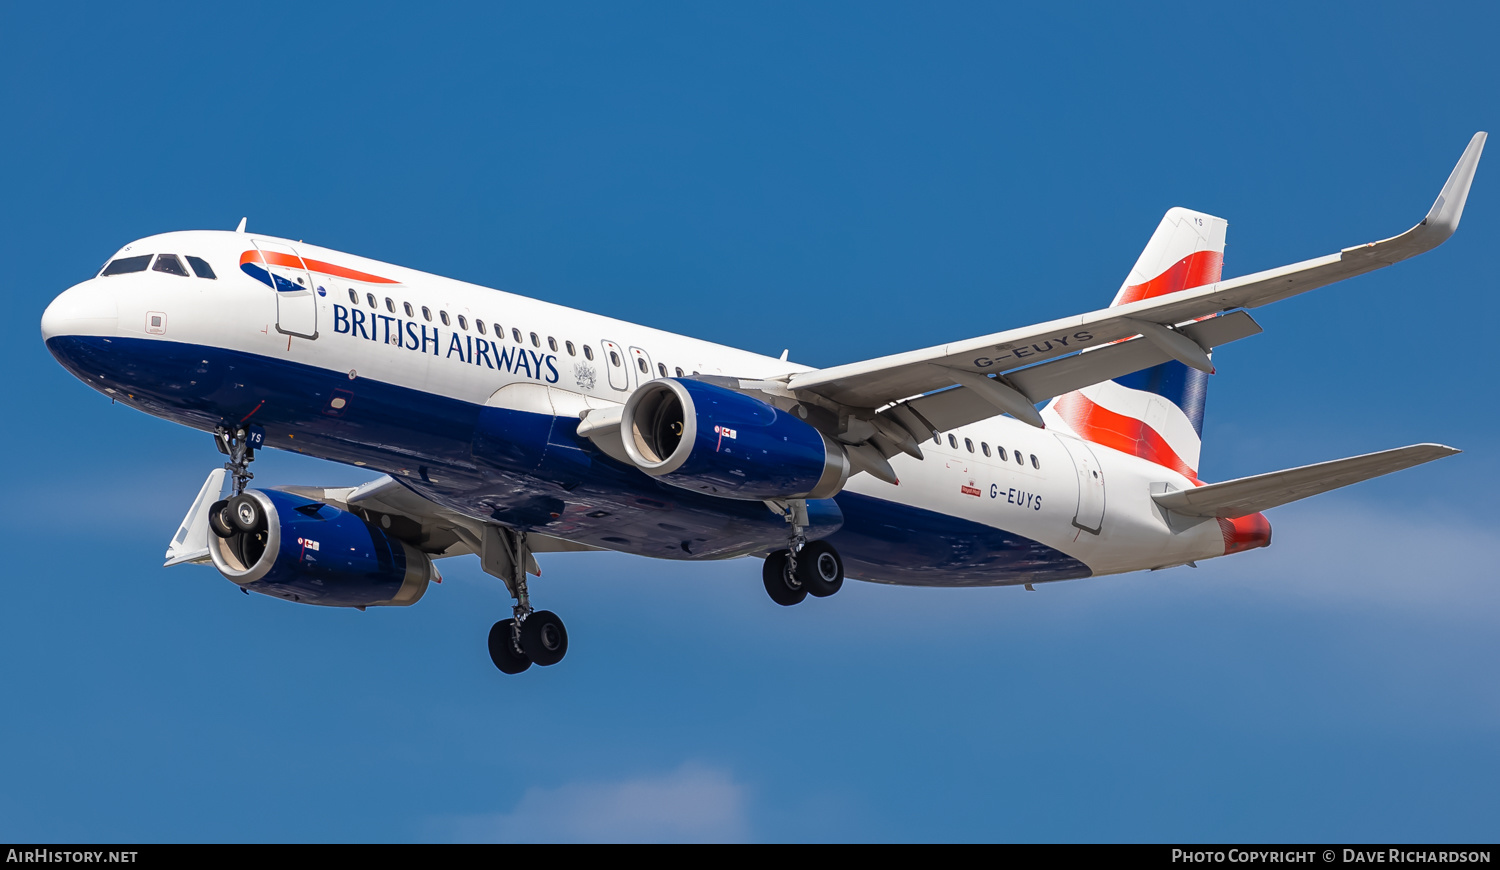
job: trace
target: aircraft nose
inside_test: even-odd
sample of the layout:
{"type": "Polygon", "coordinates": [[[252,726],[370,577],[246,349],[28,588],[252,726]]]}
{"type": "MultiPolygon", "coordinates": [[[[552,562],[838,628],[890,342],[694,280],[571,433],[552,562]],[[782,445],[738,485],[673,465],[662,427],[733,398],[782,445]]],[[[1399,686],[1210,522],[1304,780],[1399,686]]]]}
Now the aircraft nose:
{"type": "Polygon", "coordinates": [[[54,299],[44,312],[41,319],[41,330],[45,343],[62,336],[115,335],[117,321],[117,309],[115,297],[99,285],[99,279],[94,279],[68,289],[54,299]]]}

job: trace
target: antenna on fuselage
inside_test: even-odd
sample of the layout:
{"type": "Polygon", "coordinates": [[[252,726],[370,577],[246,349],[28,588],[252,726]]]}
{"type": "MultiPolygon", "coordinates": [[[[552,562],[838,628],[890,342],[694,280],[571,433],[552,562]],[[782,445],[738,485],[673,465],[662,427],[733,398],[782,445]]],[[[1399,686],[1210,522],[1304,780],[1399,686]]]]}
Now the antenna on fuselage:
{"type": "Polygon", "coordinates": [[[789,347],[788,349],[784,349],[782,353],[779,357],[780,361],[787,361],[789,354],[789,347]]]}
{"type": "Polygon", "coordinates": [[[239,233],[243,233],[246,231],[247,217],[242,217],[237,226],[235,232],[239,233]]]}

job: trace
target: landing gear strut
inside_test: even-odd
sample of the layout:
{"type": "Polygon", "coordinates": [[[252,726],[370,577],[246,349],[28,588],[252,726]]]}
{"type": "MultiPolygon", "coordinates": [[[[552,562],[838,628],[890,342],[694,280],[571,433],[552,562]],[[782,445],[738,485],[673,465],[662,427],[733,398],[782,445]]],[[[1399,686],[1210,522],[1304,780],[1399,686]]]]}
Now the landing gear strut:
{"type": "Polygon", "coordinates": [[[218,501],[209,508],[209,524],[211,529],[218,537],[227,539],[239,533],[255,534],[260,527],[260,505],[253,499],[243,495],[248,483],[254,476],[247,468],[254,459],[254,450],[263,440],[263,433],[256,427],[237,427],[233,429],[221,425],[213,433],[219,451],[231,458],[224,466],[232,481],[232,492],[230,498],[218,501]]]}
{"type": "Polygon", "coordinates": [[[254,474],[248,471],[249,464],[254,461],[254,450],[263,440],[263,434],[256,427],[237,427],[233,429],[220,425],[215,431],[214,435],[219,451],[231,458],[225,465],[225,469],[230,473],[232,480],[232,496],[238,496],[243,493],[254,474]]]}
{"type": "Polygon", "coordinates": [[[526,533],[487,525],[481,548],[481,562],[485,571],[505,582],[515,601],[512,618],[495,623],[490,630],[488,643],[492,661],[498,669],[507,674],[521,673],[534,664],[548,666],[558,663],[565,656],[568,645],[567,632],[560,618],[550,611],[534,611],[531,605],[526,577],[528,567],[536,565],[526,541],[526,533]]]}
{"type": "Polygon", "coordinates": [[[825,541],[806,542],[805,534],[808,524],[805,500],[793,500],[783,504],[775,504],[791,527],[788,548],[770,553],[763,566],[763,583],[772,600],[784,607],[801,603],[807,596],[828,597],[840,590],[844,579],[842,560],[834,547],[825,541]]]}

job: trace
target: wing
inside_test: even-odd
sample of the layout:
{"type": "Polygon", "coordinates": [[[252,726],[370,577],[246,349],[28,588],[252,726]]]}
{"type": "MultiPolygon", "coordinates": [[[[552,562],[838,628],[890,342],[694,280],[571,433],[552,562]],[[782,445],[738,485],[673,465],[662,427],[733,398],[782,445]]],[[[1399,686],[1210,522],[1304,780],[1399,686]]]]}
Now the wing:
{"type": "Polygon", "coordinates": [[[877,408],[885,423],[897,422],[919,442],[939,430],[1005,413],[1041,426],[1034,404],[1076,389],[1176,359],[1201,370],[1210,365],[1206,350],[1261,331],[1245,311],[1389,265],[1435,248],[1452,235],[1459,222],[1486,137],[1482,132],[1475,134],[1425,218],[1405,234],[1345,249],[1333,254],[1193,289],[1026,327],[861,362],[792,374],[781,380],[800,399],[875,422],[877,408]]]}

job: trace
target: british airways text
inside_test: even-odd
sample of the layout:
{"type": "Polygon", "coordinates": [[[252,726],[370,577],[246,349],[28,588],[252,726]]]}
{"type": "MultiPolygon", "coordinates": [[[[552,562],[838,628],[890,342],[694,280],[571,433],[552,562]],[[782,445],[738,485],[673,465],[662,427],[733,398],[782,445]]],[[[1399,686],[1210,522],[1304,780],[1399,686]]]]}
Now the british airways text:
{"type": "Polygon", "coordinates": [[[483,337],[450,332],[445,352],[439,327],[354,308],[334,303],[334,332],[414,351],[450,358],[456,357],[469,364],[526,376],[549,384],[558,382],[559,378],[555,355],[538,353],[524,348],[506,346],[502,348],[499,343],[483,337]]]}

